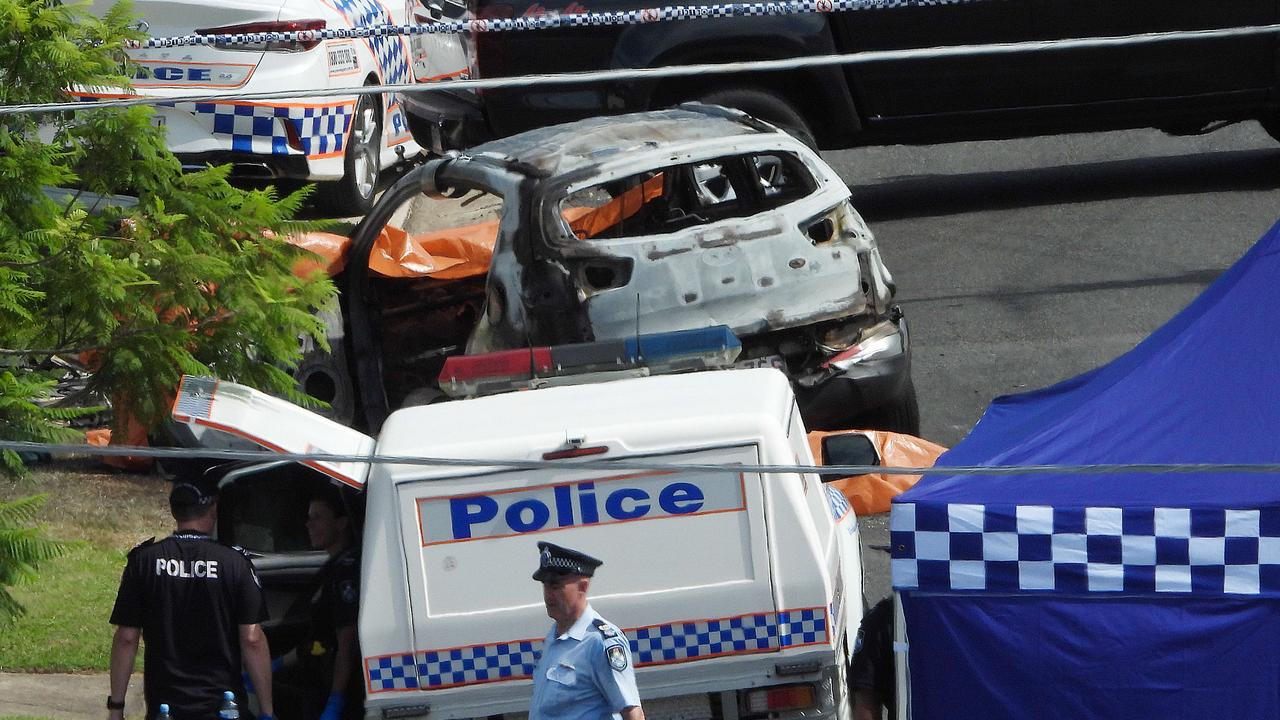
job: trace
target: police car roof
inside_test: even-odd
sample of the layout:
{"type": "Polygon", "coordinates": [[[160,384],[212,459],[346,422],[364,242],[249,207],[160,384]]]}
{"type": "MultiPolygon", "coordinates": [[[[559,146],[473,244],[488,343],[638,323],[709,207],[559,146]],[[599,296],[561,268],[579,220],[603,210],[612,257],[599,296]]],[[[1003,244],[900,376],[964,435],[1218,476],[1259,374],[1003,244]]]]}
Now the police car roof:
{"type": "MultiPolygon", "coordinates": [[[[525,391],[402,409],[393,413],[384,425],[378,441],[378,452],[385,455],[514,460],[540,459],[543,453],[564,447],[566,435],[581,435],[586,446],[608,442],[621,444],[629,455],[724,445],[726,439],[759,437],[766,428],[788,422],[793,396],[786,376],[772,368],[694,372],[525,391]]],[[[403,478],[474,473],[474,468],[429,468],[421,466],[389,466],[392,477],[403,478]]]]}

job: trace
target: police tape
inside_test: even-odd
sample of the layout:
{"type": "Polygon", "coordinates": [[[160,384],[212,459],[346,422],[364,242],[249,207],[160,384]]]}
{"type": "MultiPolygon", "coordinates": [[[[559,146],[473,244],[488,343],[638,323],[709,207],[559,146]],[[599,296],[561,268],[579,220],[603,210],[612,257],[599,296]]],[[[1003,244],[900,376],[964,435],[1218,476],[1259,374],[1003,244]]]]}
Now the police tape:
{"type": "Polygon", "coordinates": [[[1266,35],[1280,32],[1280,24],[1207,30],[1148,33],[1112,37],[966,45],[862,52],[782,59],[591,71],[510,77],[355,87],[293,90],[286,91],[207,93],[187,95],[86,98],[71,102],[9,105],[0,106],[0,116],[89,110],[138,106],[169,106],[181,103],[228,101],[272,101],[288,99],[340,97],[345,98],[386,93],[480,90],[604,82],[617,82],[725,74],[771,72],[892,61],[954,58],[981,55],[1014,54],[1033,51],[1058,51],[1124,46],[1164,42],[1218,39],[1266,35]]]}
{"type": "Polygon", "coordinates": [[[520,460],[314,453],[290,453],[260,450],[126,446],[104,446],[0,440],[0,451],[67,456],[140,457],[159,459],[207,459],[231,462],[305,462],[388,464],[392,465],[478,468],[490,471],[501,468],[523,470],[547,469],[598,469],[668,472],[798,473],[848,476],[870,474],[951,476],[956,475],[990,475],[995,476],[1060,474],[1081,475],[1148,474],[1280,474],[1280,463],[1128,463],[913,467],[870,465],[770,465],[652,462],[622,459],[520,460]]]}
{"type": "Polygon", "coordinates": [[[152,38],[131,43],[130,47],[144,49],[205,45],[257,44],[279,42],[312,42],[335,39],[364,39],[378,37],[444,34],[500,32],[647,24],[672,21],[737,17],[755,17],[955,5],[1003,2],[1007,0],[780,0],[773,1],[664,6],[605,12],[560,13],[548,12],[540,15],[516,18],[491,18],[432,22],[425,24],[398,24],[366,25],[349,28],[241,33],[190,34],[183,36],[152,38]]]}

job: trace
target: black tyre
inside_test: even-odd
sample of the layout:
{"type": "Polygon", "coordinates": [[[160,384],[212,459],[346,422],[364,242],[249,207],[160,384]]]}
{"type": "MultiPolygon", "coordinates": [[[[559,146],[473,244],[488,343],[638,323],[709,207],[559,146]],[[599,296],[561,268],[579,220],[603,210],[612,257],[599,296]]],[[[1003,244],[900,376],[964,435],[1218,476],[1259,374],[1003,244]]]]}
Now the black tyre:
{"type": "Polygon", "coordinates": [[[920,429],[920,414],[916,390],[912,381],[908,379],[903,393],[895,402],[878,410],[859,417],[853,426],[885,430],[919,436],[920,429]]]}
{"type": "Polygon", "coordinates": [[[363,215],[372,208],[381,175],[380,159],[382,142],[381,137],[381,95],[360,95],[356,104],[344,159],[344,176],[339,180],[322,186],[324,209],[340,215],[363,215]]]}
{"type": "Polygon", "coordinates": [[[817,150],[816,141],[805,119],[788,100],[771,91],[752,87],[741,86],[713,91],[700,98],[701,102],[737,109],[779,127],[811,148],[817,150]]]}
{"type": "Polygon", "coordinates": [[[319,317],[325,322],[330,350],[326,351],[307,337],[302,338],[303,358],[292,373],[301,391],[328,404],[327,408],[311,408],[314,412],[342,424],[350,426],[354,423],[356,407],[355,389],[347,361],[341,315],[336,309],[318,312],[319,317]]]}

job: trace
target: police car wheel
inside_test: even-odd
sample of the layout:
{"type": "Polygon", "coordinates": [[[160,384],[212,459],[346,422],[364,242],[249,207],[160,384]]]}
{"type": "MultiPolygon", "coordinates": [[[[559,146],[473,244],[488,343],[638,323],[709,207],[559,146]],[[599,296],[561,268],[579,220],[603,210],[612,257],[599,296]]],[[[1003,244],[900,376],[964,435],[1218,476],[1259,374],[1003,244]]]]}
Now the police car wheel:
{"type": "Polygon", "coordinates": [[[381,123],[379,110],[381,103],[379,95],[363,95],[357,100],[344,161],[344,177],[332,185],[329,192],[331,209],[345,215],[363,215],[372,208],[380,177],[381,123]]]}

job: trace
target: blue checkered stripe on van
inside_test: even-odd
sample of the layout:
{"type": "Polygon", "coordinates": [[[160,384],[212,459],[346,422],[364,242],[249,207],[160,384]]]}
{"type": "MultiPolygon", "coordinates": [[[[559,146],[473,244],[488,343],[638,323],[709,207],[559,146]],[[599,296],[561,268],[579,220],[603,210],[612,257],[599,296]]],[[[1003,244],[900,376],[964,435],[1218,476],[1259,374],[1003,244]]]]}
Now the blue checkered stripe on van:
{"type": "Polygon", "coordinates": [[[750,653],[825,642],[827,638],[827,616],[825,608],[814,608],[672,624],[654,626],[627,631],[637,666],[683,661],[728,654],[750,653]]]}
{"type": "MultiPolygon", "coordinates": [[[[626,630],[636,666],[657,665],[727,655],[771,651],[830,642],[827,609],[820,607],[726,618],[681,622],[626,630]]],[[[364,659],[369,693],[439,689],[458,686],[530,678],[541,652],[542,640],[524,640],[502,643],[388,655],[364,659]]]]}
{"type": "Polygon", "coordinates": [[[899,589],[985,591],[1051,591],[1061,593],[1176,593],[1208,595],[1280,596],[1280,507],[1249,509],[1149,507],[1145,508],[1092,507],[1072,508],[1042,506],[961,504],[920,505],[894,504],[890,521],[893,585],[899,589]]]}

